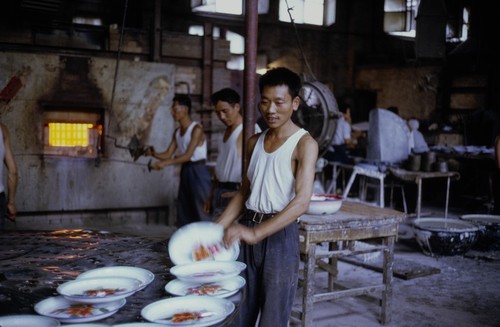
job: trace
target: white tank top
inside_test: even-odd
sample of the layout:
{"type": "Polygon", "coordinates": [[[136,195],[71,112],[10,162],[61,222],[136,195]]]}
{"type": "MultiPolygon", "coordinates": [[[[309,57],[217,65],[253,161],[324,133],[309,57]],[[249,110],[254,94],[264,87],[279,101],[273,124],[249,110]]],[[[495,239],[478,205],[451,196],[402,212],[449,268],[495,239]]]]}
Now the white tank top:
{"type": "Polygon", "coordinates": [[[1,127],[0,128],[0,174],[0,193],[5,191],[4,178],[3,179],[4,169],[5,149],[3,135],[3,131],[1,127]]]}
{"type": "MultiPolygon", "coordinates": [[[[184,135],[181,135],[180,128],[177,129],[175,135],[177,145],[177,149],[180,154],[185,153],[187,149],[192,138],[192,133],[193,129],[198,123],[193,121],[188,127],[184,135]]],[[[207,144],[206,137],[202,145],[196,147],[189,161],[197,161],[202,160],[207,158],[207,144]]]]}
{"type": "Polygon", "coordinates": [[[242,162],[241,153],[238,152],[237,140],[241,133],[243,128],[243,124],[239,124],[236,128],[231,134],[229,138],[224,142],[220,143],[218,156],[216,162],[215,172],[217,177],[217,180],[221,182],[231,182],[240,183],[242,175],[242,162]]]}
{"type": "Polygon", "coordinates": [[[250,160],[247,175],[250,181],[251,189],[251,193],[246,202],[246,207],[251,210],[262,213],[276,213],[282,211],[288,204],[295,195],[295,179],[292,171],[291,164],[292,154],[297,144],[303,135],[307,133],[305,129],[300,129],[288,138],[283,145],[271,153],[267,153],[264,148],[264,140],[267,130],[259,136],[250,160]]]}

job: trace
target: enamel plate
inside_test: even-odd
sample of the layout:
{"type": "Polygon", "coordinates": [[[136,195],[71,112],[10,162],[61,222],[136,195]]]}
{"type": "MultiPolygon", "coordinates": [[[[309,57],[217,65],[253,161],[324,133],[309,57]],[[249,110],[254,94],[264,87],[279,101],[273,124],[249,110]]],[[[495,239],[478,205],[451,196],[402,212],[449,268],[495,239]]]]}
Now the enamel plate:
{"type": "Polygon", "coordinates": [[[246,282],[244,278],[240,276],[235,277],[218,282],[206,283],[198,283],[186,282],[176,279],[173,280],[166,284],[165,289],[168,293],[178,296],[195,295],[199,296],[204,295],[226,298],[236,293],[244,286],[246,282]]]}
{"type": "Polygon", "coordinates": [[[113,301],[125,298],[136,292],[143,285],[140,281],[134,278],[120,277],[100,277],[98,278],[90,278],[78,279],[67,282],[57,287],[57,292],[62,295],[68,300],[86,303],[100,303],[113,301]]]}
{"type": "Polygon", "coordinates": [[[48,298],[39,302],[35,305],[34,309],[38,314],[58,320],[64,323],[80,323],[99,320],[109,317],[118,311],[127,301],[124,299],[103,303],[85,303],[73,302],[68,300],[62,296],[48,298]]]}
{"type": "Polygon", "coordinates": [[[107,324],[95,323],[78,323],[76,324],[65,324],[64,327],[108,327],[111,326],[107,324]]]}
{"type": "Polygon", "coordinates": [[[148,305],[141,310],[141,316],[148,321],[159,323],[170,326],[184,326],[186,325],[200,327],[213,325],[222,321],[234,311],[235,307],[234,303],[226,299],[218,298],[207,296],[183,296],[159,300],[148,305]]]}
{"type": "Polygon", "coordinates": [[[138,322],[134,323],[130,323],[116,324],[111,327],[164,327],[165,325],[166,324],[161,324],[146,322],[138,322]]]}
{"type": "Polygon", "coordinates": [[[200,261],[214,260],[221,261],[233,261],[237,259],[239,254],[239,244],[235,243],[230,248],[225,248],[222,241],[224,230],[222,226],[213,222],[204,222],[197,222],[186,225],[178,229],[171,237],[168,244],[168,251],[170,258],[175,265],[185,264],[200,261]]]}
{"type": "Polygon", "coordinates": [[[196,283],[204,283],[217,282],[237,276],[242,270],[246,268],[246,264],[236,261],[205,261],[194,263],[174,266],[169,271],[180,280],[185,282],[196,283]]]}
{"type": "Polygon", "coordinates": [[[10,315],[8,316],[0,316],[0,326],[5,327],[25,327],[29,326],[44,327],[55,327],[60,326],[60,322],[57,320],[52,318],[36,315],[10,315]]]}
{"type": "Polygon", "coordinates": [[[142,289],[149,285],[155,278],[154,274],[148,270],[141,268],[137,267],[125,266],[111,266],[109,267],[105,267],[94,269],[82,273],[76,278],[79,279],[89,278],[104,277],[123,277],[134,278],[140,281],[141,285],[138,290],[142,289]]]}

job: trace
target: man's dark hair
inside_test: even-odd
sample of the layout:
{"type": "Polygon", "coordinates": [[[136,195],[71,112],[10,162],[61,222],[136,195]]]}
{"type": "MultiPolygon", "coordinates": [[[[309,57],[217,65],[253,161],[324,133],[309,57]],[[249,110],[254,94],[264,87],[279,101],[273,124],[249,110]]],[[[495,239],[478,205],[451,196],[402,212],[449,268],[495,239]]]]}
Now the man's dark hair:
{"type": "Polygon", "coordinates": [[[178,94],[176,95],[175,95],[172,101],[172,102],[176,102],[180,105],[186,106],[188,109],[188,113],[191,113],[191,107],[192,105],[191,100],[189,96],[185,94],[178,94]]]}
{"type": "Polygon", "coordinates": [[[351,106],[349,104],[343,103],[339,105],[339,111],[345,114],[345,112],[346,114],[348,109],[351,109],[351,106]]]}
{"type": "Polygon", "coordinates": [[[215,105],[220,101],[226,102],[230,104],[231,105],[239,104],[240,102],[240,96],[237,91],[231,88],[224,88],[216,92],[211,95],[211,101],[213,105],[215,105]]]}
{"type": "Polygon", "coordinates": [[[283,67],[277,67],[269,70],[263,75],[260,77],[259,84],[259,89],[261,94],[265,86],[276,86],[283,85],[288,86],[289,92],[292,98],[292,99],[299,95],[302,85],[300,77],[295,73],[287,68],[283,67]]]}

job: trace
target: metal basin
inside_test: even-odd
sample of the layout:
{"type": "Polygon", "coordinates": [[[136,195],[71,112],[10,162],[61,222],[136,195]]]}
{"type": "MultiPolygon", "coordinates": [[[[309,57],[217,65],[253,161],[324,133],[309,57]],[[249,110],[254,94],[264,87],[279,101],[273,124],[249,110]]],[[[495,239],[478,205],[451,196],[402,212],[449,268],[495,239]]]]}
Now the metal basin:
{"type": "Polygon", "coordinates": [[[422,250],[424,254],[431,256],[442,256],[459,255],[463,254],[472,248],[475,244],[477,240],[479,228],[473,223],[459,219],[443,218],[418,218],[413,223],[413,228],[417,242],[422,250]]]}
{"type": "Polygon", "coordinates": [[[478,240],[474,248],[475,249],[483,251],[494,250],[500,250],[500,215],[471,214],[470,214],[460,216],[460,219],[471,222],[475,224],[479,227],[478,240]]]}

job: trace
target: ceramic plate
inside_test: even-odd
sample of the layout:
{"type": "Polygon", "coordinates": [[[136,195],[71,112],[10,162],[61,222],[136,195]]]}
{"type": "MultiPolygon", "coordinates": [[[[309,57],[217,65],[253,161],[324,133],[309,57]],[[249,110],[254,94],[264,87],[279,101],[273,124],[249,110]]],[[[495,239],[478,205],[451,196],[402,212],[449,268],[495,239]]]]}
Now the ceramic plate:
{"type": "Polygon", "coordinates": [[[242,270],[246,268],[246,264],[236,261],[204,261],[187,264],[174,266],[169,271],[180,280],[185,282],[196,283],[204,283],[217,282],[237,276],[242,270]]]}
{"type": "Polygon", "coordinates": [[[239,244],[235,243],[229,248],[225,248],[222,241],[224,231],[221,225],[211,222],[196,222],[184,226],[178,229],[171,237],[168,244],[168,250],[170,258],[175,265],[185,264],[200,261],[214,260],[223,261],[232,261],[236,260],[239,254],[239,244]]]}
{"type": "Polygon", "coordinates": [[[77,324],[65,324],[64,327],[108,327],[111,326],[107,324],[95,323],[79,323],[77,324]]]}
{"type": "Polygon", "coordinates": [[[97,278],[90,278],[78,279],[67,282],[57,287],[57,292],[69,300],[78,302],[89,303],[100,303],[113,301],[121,299],[131,295],[141,287],[142,283],[138,280],[134,278],[120,277],[101,277],[97,278]]]}
{"type": "Polygon", "coordinates": [[[240,276],[235,277],[218,282],[208,283],[196,283],[186,282],[176,279],[172,280],[165,286],[165,290],[170,294],[179,296],[194,295],[200,296],[205,295],[226,298],[235,294],[238,290],[244,286],[246,282],[245,279],[240,276]]]}
{"type": "Polygon", "coordinates": [[[44,327],[53,327],[60,326],[60,322],[57,320],[52,318],[35,315],[10,315],[8,316],[0,316],[0,326],[5,327],[25,327],[29,326],[44,327]]]}
{"type": "Polygon", "coordinates": [[[82,273],[76,278],[79,279],[87,278],[106,277],[126,277],[138,279],[142,284],[138,290],[143,289],[153,281],[155,277],[153,273],[145,269],[137,267],[123,266],[113,266],[111,267],[105,267],[94,269],[82,273]]]}
{"type": "Polygon", "coordinates": [[[222,321],[235,310],[235,305],[230,301],[226,299],[218,298],[207,296],[181,296],[157,301],[148,305],[141,310],[141,316],[148,321],[155,322],[171,326],[183,326],[187,325],[200,327],[213,325],[222,321]]]}
{"type": "Polygon", "coordinates": [[[34,310],[40,315],[56,319],[64,323],[79,323],[100,320],[110,316],[117,312],[121,307],[125,305],[126,300],[124,299],[103,303],[82,303],[70,301],[62,296],[48,298],[39,302],[35,305],[34,310]]]}
{"type": "Polygon", "coordinates": [[[117,324],[111,326],[113,327],[163,327],[166,325],[162,324],[153,323],[145,322],[139,322],[135,323],[129,323],[117,324]]]}

